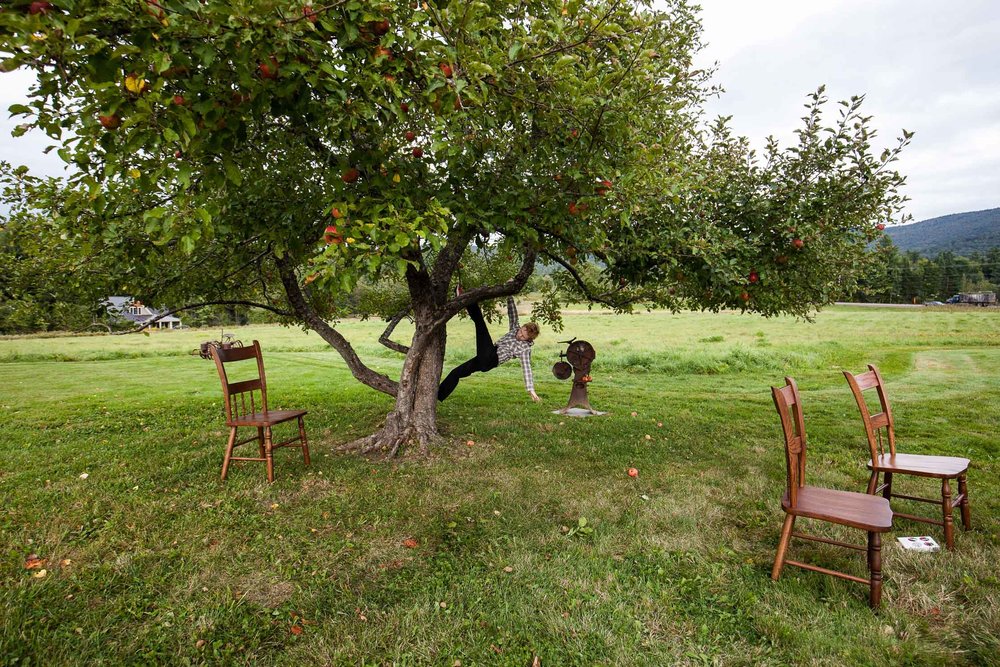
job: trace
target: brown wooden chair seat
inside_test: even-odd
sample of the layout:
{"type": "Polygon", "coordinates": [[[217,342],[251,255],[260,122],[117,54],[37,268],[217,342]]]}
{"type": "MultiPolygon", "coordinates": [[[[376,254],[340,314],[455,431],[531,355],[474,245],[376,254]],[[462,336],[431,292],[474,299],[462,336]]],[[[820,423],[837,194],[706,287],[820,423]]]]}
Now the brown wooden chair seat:
{"type": "Polygon", "coordinates": [[[969,459],[957,457],[905,454],[896,452],[893,415],[888,402],[882,378],[877,368],[869,363],[867,372],[855,375],[844,370],[844,375],[851,389],[860,411],[871,456],[867,465],[872,472],[869,482],[867,492],[874,495],[881,492],[884,498],[890,501],[895,498],[932,504],[941,506],[942,519],[938,520],[924,516],[894,512],[895,517],[943,526],[946,546],[950,550],[954,548],[953,512],[955,507],[960,507],[963,528],[968,531],[971,527],[971,520],[966,477],[970,463],[969,459]],[[892,493],[893,474],[900,474],[941,479],[941,500],[892,493]],[[882,412],[870,414],[863,392],[875,388],[882,412]],[[957,480],[959,493],[953,499],[950,482],[953,478],[957,480]],[[879,484],[880,474],[884,476],[884,484],[879,484]],[[888,453],[884,450],[888,442],[888,453]]]}
{"type": "Polygon", "coordinates": [[[884,499],[861,493],[808,486],[799,487],[796,506],[791,506],[788,494],[783,497],[782,506],[785,511],[791,514],[857,528],[867,531],[884,532],[891,530],[893,515],[888,503],[884,499]]]}
{"type": "Polygon", "coordinates": [[[258,461],[266,463],[268,482],[274,482],[273,450],[284,447],[297,447],[302,449],[305,466],[310,464],[308,445],[304,424],[304,417],[308,411],[300,410],[268,410],[267,389],[260,345],[255,339],[252,346],[221,349],[213,344],[210,348],[222,383],[227,425],[231,430],[224,457],[221,476],[225,481],[231,461],[258,461]],[[257,378],[229,383],[225,364],[254,359],[257,367],[257,378]],[[278,443],[273,442],[272,426],[297,419],[298,425],[298,435],[278,443]],[[253,442],[258,444],[259,457],[233,456],[235,447],[253,442]],[[256,435],[237,442],[237,433],[240,428],[256,428],[256,435]],[[259,393],[260,399],[258,404],[254,393],[259,393]]]}
{"type": "Polygon", "coordinates": [[[877,465],[873,466],[873,460],[868,460],[868,469],[878,468],[882,472],[896,473],[935,478],[947,477],[954,478],[966,473],[970,464],[970,460],[958,457],[926,455],[896,454],[880,454],[877,459],[877,465]]]}
{"type": "Polygon", "coordinates": [[[308,414],[305,410],[271,410],[266,412],[256,412],[238,417],[231,422],[227,422],[227,426],[269,426],[289,421],[308,414]]]}
{"type": "Polygon", "coordinates": [[[771,575],[773,580],[778,580],[785,564],[868,585],[870,607],[880,606],[882,586],[881,561],[881,534],[891,529],[893,514],[887,500],[860,493],[841,491],[805,485],[806,453],[806,437],[799,393],[793,379],[785,377],[786,386],[780,388],[772,387],[772,396],[780,418],[785,441],[786,467],[786,489],[781,503],[786,515],[771,575]],[[785,558],[792,537],[867,552],[869,575],[867,579],[785,558]],[[793,531],[798,517],[828,522],[862,530],[867,534],[867,545],[863,546],[793,531]]]}

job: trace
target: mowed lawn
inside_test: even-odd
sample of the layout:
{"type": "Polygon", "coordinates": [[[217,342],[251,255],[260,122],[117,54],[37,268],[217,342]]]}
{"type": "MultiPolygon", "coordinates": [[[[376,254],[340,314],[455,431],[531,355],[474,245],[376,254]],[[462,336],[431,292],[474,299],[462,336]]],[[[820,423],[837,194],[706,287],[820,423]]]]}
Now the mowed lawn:
{"type": "MultiPolygon", "coordinates": [[[[527,399],[516,364],[465,380],[438,413],[445,441],[429,459],[370,460],[336,453],[336,446],[374,430],[392,402],[352,380],[344,364],[316,335],[270,325],[233,330],[239,338],[263,344],[272,407],[305,407],[314,464],[307,469],[294,449],[276,453],[276,482],[268,485],[262,463],[235,464],[226,483],[218,480],[226,435],[214,365],[187,353],[218,329],[130,337],[0,338],[0,664],[530,665],[536,655],[542,665],[791,664],[997,664],[1000,659],[1000,446],[1000,311],[836,307],[819,314],[814,323],[736,314],[646,313],[628,317],[596,312],[567,314],[562,334],[544,330],[533,355],[541,405],[527,399]],[[867,451],[859,416],[841,370],[861,372],[872,361],[887,380],[903,452],[968,456],[973,532],[957,531],[953,553],[915,554],[899,550],[895,535],[941,534],[936,527],[900,521],[885,541],[883,610],[869,611],[866,587],[789,567],[777,584],[768,579],[783,517],[784,458],[780,427],[768,389],[792,374],[802,390],[809,444],[809,482],[858,492],[865,488],[867,451]],[[605,417],[576,419],[556,415],[571,387],[550,374],[564,338],[588,339],[597,348],[590,398],[605,417]],[[24,565],[31,553],[45,559],[45,577],[24,565]]],[[[383,323],[346,321],[339,325],[370,365],[394,375],[400,357],[375,343],[383,323]]],[[[793,542],[791,557],[865,575],[863,556],[823,544],[793,542]]],[[[448,367],[473,353],[472,324],[462,319],[450,327],[448,367]]],[[[934,482],[906,479],[896,485],[932,497],[940,491],[934,482]]],[[[803,525],[825,535],[862,542],[861,532],[803,525]]]]}

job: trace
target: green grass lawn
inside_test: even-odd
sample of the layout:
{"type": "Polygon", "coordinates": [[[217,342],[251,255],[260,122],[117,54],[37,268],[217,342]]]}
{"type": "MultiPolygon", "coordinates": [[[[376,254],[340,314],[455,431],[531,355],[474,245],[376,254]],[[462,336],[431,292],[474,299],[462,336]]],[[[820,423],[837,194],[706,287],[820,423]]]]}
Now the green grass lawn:
{"type": "MultiPolygon", "coordinates": [[[[534,351],[541,405],[527,399],[516,363],[464,381],[438,413],[447,442],[429,458],[376,462],[334,452],[336,446],[376,429],[392,402],[352,380],[343,362],[316,335],[269,325],[234,330],[245,343],[257,337],[264,347],[272,407],[306,408],[314,464],[307,469],[294,449],[276,453],[276,483],[268,485],[262,464],[235,464],[226,483],[218,480],[226,435],[215,366],[186,353],[219,330],[167,332],[139,337],[0,338],[0,664],[529,665],[536,654],[543,665],[790,664],[996,664],[1000,655],[1000,479],[1000,315],[990,311],[832,308],[813,323],[730,314],[568,314],[564,333],[544,332],[534,351]],[[860,419],[840,370],[862,371],[868,362],[879,364],[891,393],[901,451],[968,456],[973,532],[956,531],[956,552],[925,555],[901,552],[894,535],[942,534],[934,527],[900,521],[882,553],[886,585],[881,613],[867,609],[865,587],[789,567],[777,584],[768,578],[783,516],[784,457],[779,424],[768,389],[793,374],[802,392],[810,449],[808,478],[817,485],[863,491],[867,456],[860,419]],[[589,339],[597,349],[590,398],[608,417],[575,419],[553,415],[571,389],[548,372],[566,338],[589,339]],[[24,567],[31,553],[46,559],[46,577],[24,567]]],[[[401,359],[375,343],[382,323],[346,321],[339,325],[371,366],[394,375],[401,359]]],[[[791,557],[864,575],[863,557],[827,545],[793,542],[791,557]]],[[[466,319],[451,326],[448,367],[473,353],[472,326],[466,319]]],[[[905,480],[897,486],[935,496],[936,483],[905,480]]],[[[862,533],[816,526],[815,532],[862,541],[862,533]]]]}

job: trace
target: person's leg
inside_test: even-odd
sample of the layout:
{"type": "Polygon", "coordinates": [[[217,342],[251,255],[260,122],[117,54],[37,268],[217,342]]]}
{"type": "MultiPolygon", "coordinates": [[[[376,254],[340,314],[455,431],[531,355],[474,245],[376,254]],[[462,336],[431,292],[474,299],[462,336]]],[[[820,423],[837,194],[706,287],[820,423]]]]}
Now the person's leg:
{"type": "MultiPolygon", "coordinates": [[[[489,332],[480,307],[478,303],[468,306],[467,311],[475,326],[476,340],[476,358],[482,367],[489,366],[491,357],[495,352],[495,346],[489,332]]],[[[476,370],[488,370],[485,367],[476,370]]]]}
{"type": "Polygon", "coordinates": [[[438,400],[443,401],[454,391],[460,379],[467,377],[480,368],[477,358],[473,358],[461,364],[452,370],[446,377],[439,387],[438,394],[438,400]]]}

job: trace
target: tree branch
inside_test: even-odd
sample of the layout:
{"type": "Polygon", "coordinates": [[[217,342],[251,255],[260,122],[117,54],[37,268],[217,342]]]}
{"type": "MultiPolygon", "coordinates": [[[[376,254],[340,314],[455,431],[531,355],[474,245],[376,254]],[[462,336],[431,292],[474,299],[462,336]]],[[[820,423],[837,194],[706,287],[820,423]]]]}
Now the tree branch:
{"type": "Polygon", "coordinates": [[[337,351],[346,362],[354,377],[365,385],[394,397],[398,394],[398,383],[385,375],[376,372],[363,363],[347,339],[318,315],[309,305],[302,292],[292,264],[287,255],[275,260],[288,299],[299,317],[337,351]]]}
{"type": "Polygon", "coordinates": [[[475,228],[469,228],[463,231],[458,229],[449,238],[446,244],[438,254],[430,275],[433,285],[447,291],[448,282],[457,268],[462,256],[477,232],[475,228]]]}
{"type": "Polygon", "coordinates": [[[620,306],[608,298],[623,289],[620,288],[600,294],[594,294],[578,272],[570,263],[555,255],[547,251],[545,251],[541,254],[564,267],[573,278],[588,300],[595,303],[601,303],[616,309],[620,306]]]}
{"type": "Polygon", "coordinates": [[[407,354],[411,348],[394,341],[389,338],[397,325],[410,311],[411,307],[409,306],[397,314],[391,319],[387,327],[380,337],[378,342],[386,347],[402,354],[407,354]]]}
{"type": "Polygon", "coordinates": [[[466,291],[454,299],[447,302],[431,326],[435,328],[444,324],[457,314],[472,304],[488,299],[504,296],[511,296],[519,292],[524,286],[534,270],[537,251],[532,248],[527,248],[519,271],[509,280],[498,285],[486,286],[466,291]]]}

